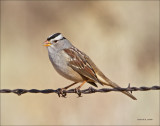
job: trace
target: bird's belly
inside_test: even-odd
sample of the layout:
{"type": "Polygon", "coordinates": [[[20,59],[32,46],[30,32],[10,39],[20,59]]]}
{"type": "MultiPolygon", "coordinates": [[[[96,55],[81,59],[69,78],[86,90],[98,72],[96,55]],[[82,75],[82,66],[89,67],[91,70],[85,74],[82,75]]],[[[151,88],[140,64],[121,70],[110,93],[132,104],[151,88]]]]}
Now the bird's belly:
{"type": "Polygon", "coordinates": [[[75,71],[70,67],[68,65],[66,61],[68,60],[65,58],[64,59],[64,55],[58,54],[56,55],[60,55],[56,57],[56,61],[54,58],[55,57],[51,57],[54,55],[50,56],[49,55],[50,61],[51,61],[53,66],[58,73],[67,79],[68,79],[75,82],[82,82],[83,80],[82,76],[75,71]]]}
{"type": "Polygon", "coordinates": [[[75,82],[82,82],[83,80],[82,76],[76,72],[71,68],[68,66],[66,66],[70,68],[66,68],[68,69],[62,67],[58,69],[56,69],[58,68],[54,66],[54,67],[58,73],[67,79],[68,79],[75,82]]]}

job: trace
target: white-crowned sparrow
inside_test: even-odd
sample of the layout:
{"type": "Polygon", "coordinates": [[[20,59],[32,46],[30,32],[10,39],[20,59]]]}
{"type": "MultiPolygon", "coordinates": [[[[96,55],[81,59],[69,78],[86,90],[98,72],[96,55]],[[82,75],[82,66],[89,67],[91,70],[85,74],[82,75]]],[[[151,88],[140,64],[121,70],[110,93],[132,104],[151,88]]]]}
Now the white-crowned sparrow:
{"type": "MultiPolygon", "coordinates": [[[[74,81],[74,83],[70,85],[65,88],[66,89],[79,82],[83,82],[82,83],[78,88],[82,87],[85,82],[87,82],[97,87],[96,82],[102,85],[105,85],[110,86],[114,88],[119,87],[116,83],[113,82],[109,79],[102,73],[88,56],[84,53],[79,50],[70,43],[71,42],[64,37],[63,37],[61,33],[56,33],[46,38],[48,39],[44,42],[44,46],[47,46],[48,50],[49,58],[53,66],[59,74],[68,79],[74,81]]],[[[133,99],[136,100],[136,99],[133,95],[126,91],[123,91],[121,92],[127,95],[133,99]]]]}

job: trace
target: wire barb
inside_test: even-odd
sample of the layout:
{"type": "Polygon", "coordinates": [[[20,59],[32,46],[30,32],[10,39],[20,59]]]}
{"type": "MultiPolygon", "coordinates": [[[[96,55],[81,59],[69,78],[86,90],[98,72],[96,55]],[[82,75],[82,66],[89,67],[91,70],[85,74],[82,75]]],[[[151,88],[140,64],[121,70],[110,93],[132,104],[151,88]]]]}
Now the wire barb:
{"type": "Polygon", "coordinates": [[[119,88],[121,87],[115,88],[108,88],[96,89],[92,87],[90,87],[87,89],[75,91],[75,89],[63,90],[63,91],[59,88],[55,90],[53,89],[46,89],[42,90],[34,89],[26,90],[28,89],[13,89],[15,90],[7,89],[2,89],[1,88],[0,93],[14,93],[18,95],[19,96],[26,93],[41,93],[45,94],[54,93],[58,94],[59,98],[60,96],[65,97],[67,97],[65,96],[69,93],[74,93],[78,94],[79,97],[81,97],[81,94],[90,94],[98,92],[105,93],[113,91],[131,91],[129,92],[138,91],[143,91],[156,90],[160,90],[160,86],[144,87],[145,86],[141,87],[130,87],[130,83],[127,88],[119,88]]]}

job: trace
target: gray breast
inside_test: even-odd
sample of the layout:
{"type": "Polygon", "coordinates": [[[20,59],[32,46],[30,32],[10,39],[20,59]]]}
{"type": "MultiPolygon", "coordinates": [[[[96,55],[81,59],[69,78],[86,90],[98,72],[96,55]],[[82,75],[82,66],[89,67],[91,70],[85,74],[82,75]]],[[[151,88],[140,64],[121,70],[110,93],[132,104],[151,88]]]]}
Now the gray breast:
{"type": "Polygon", "coordinates": [[[70,57],[62,50],[60,51],[58,51],[51,54],[50,52],[49,54],[49,58],[53,66],[58,73],[64,77],[68,79],[76,82],[80,82],[84,80],[83,79],[80,75],[81,74],[79,74],[72,69],[72,68],[68,66],[68,61],[69,63],[70,57]]]}

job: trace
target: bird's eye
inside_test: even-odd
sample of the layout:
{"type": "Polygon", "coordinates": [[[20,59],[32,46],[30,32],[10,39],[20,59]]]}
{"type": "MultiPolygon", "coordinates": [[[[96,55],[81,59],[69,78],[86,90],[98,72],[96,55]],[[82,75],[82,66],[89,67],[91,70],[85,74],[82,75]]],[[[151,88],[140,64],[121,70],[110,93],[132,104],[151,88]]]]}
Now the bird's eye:
{"type": "Polygon", "coordinates": [[[54,40],[55,44],[58,40],[54,40]]]}

